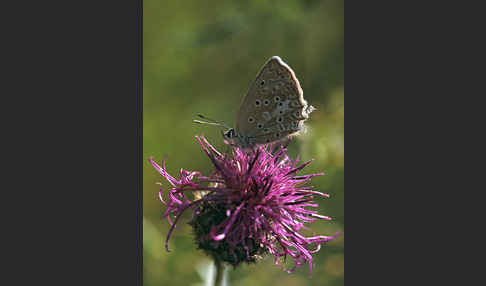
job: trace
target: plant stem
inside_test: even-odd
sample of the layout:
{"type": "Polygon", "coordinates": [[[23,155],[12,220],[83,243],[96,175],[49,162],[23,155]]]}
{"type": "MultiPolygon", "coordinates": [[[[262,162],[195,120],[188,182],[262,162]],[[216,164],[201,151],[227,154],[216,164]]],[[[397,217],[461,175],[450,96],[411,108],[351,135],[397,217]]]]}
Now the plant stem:
{"type": "Polygon", "coordinates": [[[215,265],[216,269],[216,273],[215,282],[214,286],[222,286],[224,269],[224,265],[218,258],[214,258],[215,265]]]}

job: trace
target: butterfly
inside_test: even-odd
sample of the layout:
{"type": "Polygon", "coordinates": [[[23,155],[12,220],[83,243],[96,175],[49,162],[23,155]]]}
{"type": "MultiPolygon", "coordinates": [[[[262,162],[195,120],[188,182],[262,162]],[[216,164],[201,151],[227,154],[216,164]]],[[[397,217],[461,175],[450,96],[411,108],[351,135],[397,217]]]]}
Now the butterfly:
{"type": "Polygon", "coordinates": [[[281,140],[302,130],[304,121],[308,119],[310,114],[315,108],[307,103],[303,96],[303,91],[298,80],[295,75],[294,71],[278,56],[273,56],[264,65],[258,74],[243,100],[237,114],[235,128],[230,128],[225,124],[201,115],[198,116],[212,122],[207,122],[196,120],[193,122],[223,126],[229,129],[223,135],[225,139],[242,148],[250,148],[259,144],[266,144],[281,140]]]}

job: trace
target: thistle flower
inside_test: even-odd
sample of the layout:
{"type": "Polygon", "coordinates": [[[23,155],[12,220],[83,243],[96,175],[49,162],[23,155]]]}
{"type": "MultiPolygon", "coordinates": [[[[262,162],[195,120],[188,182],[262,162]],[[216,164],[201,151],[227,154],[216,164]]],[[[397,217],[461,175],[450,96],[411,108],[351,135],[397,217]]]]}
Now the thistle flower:
{"type": "Polygon", "coordinates": [[[165,245],[167,252],[170,237],[183,212],[191,208],[193,212],[192,224],[198,246],[211,256],[236,266],[243,261],[254,262],[263,255],[269,253],[274,256],[275,264],[279,264],[279,258],[290,256],[296,263],[289,273],[305,262],[309,262],[310,274],[312,276],[312,254],[320,250],[320,244],[332,240],[335,236],[314,235],[308,238],[301,234],[301,229],[306,229],[304,223],[310,223],[318,219],[332,220],[308,208],[314,208],[318,206],[313,200],[314,196],[329,197],[328,195],[312,190],[312,186],[304,186],[311,178],[322,174],[296,175],[313,160],[298,165],[298,160],[292,161],[286,154],[286,146],[282,145],[273,150],[273,145],[259,146],[249,151],[233,145],[231,154],[221,154],[203,137],[196,137],[203,150],[208,156],[215,168],[214,172],[209,176],[202,176],[200,172],[181,169],[179,179],[173,177],[166,171],[165,160],[161,167],[150,158],[148,159],[156,169],[173,187],[168,192],[168,202],[164,201],[161,190],[158,197],[167,207],[165,214],[171,226],[166,239],[165,245]],[[188,193],[193,193],[194,200],[189,200],[188,193]]]}

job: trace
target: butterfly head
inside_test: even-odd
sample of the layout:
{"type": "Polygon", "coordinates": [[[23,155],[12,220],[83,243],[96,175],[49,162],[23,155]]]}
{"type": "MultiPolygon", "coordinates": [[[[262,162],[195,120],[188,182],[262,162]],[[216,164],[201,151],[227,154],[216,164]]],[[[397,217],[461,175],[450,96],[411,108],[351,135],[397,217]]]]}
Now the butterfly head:
{"type": "Polygon", "coordinates": [[[235,138],[236,137],[236,133],[234,129],[235,128],[230,128],[230,129],[226,131],[223,135],[224,138],[227,139],[231,140],[235,138]]]}
{"type": "Polygon", "coordinates": [[[255,144],[254,138],[246,136],[243,134],[238,134],[234,128],[230,128],[224,133],[223,134],[224,139],[226,139],[233,146],[237,146],[243,149],[252,148],[256,145],[255,144]]]}
{"type": "Polygon", "coordinates": [[[198,117],[202,118],[209,121],[194,120],[195,123],[204,124],[223,127],[227,129],[227,131],[225,132],[221,131],[223,138],[227,140],[233,144],[241,146],[245,142],[241,142],[240,138],[234,128],[230,128],[229,126],[222,122],[218,121],[215,120],[199,114],[198,117]]]}

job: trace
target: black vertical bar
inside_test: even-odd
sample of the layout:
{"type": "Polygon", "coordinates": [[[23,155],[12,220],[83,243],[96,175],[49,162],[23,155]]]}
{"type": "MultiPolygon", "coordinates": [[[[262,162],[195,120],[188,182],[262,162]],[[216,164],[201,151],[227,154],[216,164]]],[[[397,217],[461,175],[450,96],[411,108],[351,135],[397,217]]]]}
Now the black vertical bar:
{"type": "Polygon", "coordinates": [[[137,132],[138,136],[138,142],[137,146],[138,150],[138,182],[139,188],[137,191],[137,245],[137,267],[136,274],[138,285],[143,286],[143,175],[142,171],[143,153],[143,97],[143,41],[143,0],[138,0],[137,13],[138,46],[137,51],[138,55],[137,68],[137,73],[138,77],[137,84],[137,100],[138,124],[138,128],[137,132]]]}

